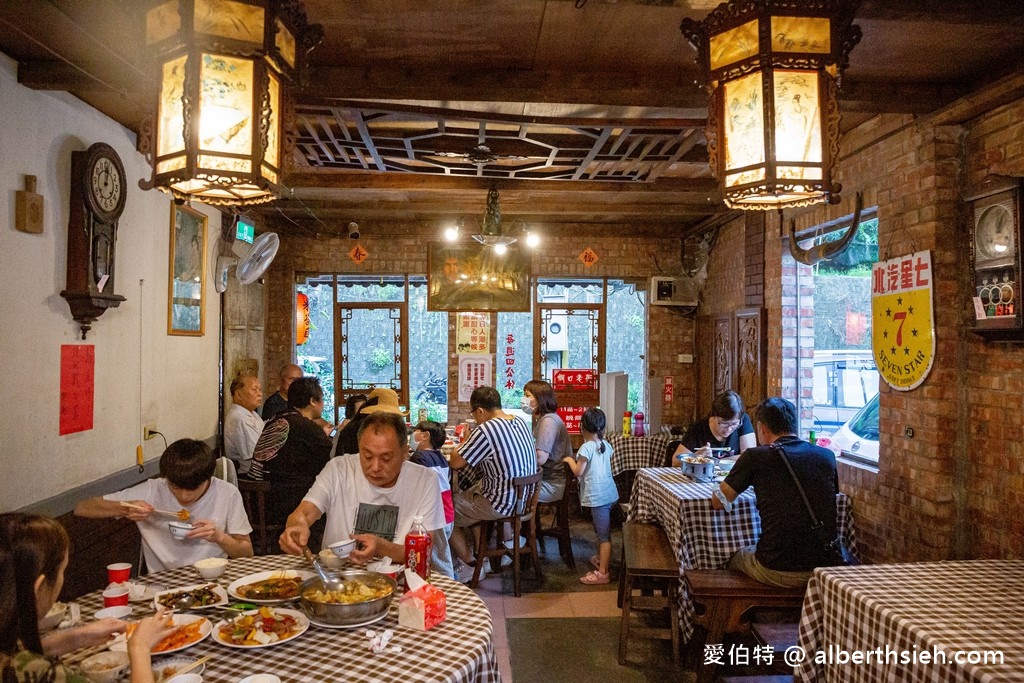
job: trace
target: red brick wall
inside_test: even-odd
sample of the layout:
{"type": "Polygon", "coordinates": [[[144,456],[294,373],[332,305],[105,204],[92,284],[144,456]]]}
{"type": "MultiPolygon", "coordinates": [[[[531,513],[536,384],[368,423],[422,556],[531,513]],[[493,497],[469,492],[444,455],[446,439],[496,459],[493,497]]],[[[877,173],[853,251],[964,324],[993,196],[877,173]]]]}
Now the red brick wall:
{"type": "MultiPolygon", "coordinates": [[[[298,273],[393,273],[426,274],[427,256],[423,241],[415,238],[395,238],[379,239],[367,234],[358,242],[371,254],[361,265],[356,265],[346,254],[356,243],[349,239],[320,239],[283,235],[281,248],[267,276],[266,367],[275,368],[291,359],[293,339],[293,285],[298,273]]],[[[631,237],[590,239],[582,228],[578,237],[547,239],[533,260],[533,275],[538,276],[607,277],[626,279],[645,291],[650,276],[680,273],[681,239],[672,237],[656,239],[631,237]],[[598,254],[598,261],[588,269],[576,257],[588,246],[598,254]]],[[[693,322],[674,307],[653,306],[647,310],[649,339],[646,351],[649,376],[674,376],[674,403],[664,407],[663,421],[667,423],[689,422],[694,398],[693,365],[676,362],[679,353],[693,353],[693,322]]],[[[454,331],[449,329],[449,380],[455,380],[454,331]]],[[[456,403],[449,406],[453,420],[463,418],[468,414],[467,404],[456,403]]],[[[609,320],[608,325],[615,325],[617,321],[609,320]]],[[[492,326],[492,340],[496,331],[492,326]]]]}

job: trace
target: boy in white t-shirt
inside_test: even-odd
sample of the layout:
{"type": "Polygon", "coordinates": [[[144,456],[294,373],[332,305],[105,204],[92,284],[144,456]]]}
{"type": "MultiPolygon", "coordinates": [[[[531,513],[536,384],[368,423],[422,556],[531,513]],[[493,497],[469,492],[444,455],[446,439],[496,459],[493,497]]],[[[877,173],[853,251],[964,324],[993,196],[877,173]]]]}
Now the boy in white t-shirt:
{"type": "Polygon", "coordinates": [[[81,501],[73,512],[78,516],[92,518],[127,518],[137,523],[142,539],[142,546],[148,571],[156,572],[190,565],[199,560],[214,557],[246,557],[254,555],[249,535],[252,529],[244,509],[238,489],[225,481],[213,478],[216,461],[210,448],[203,442],[190,439],[181,439],[171,444],[160,458],[159,469],[160,475],[118,492],[81,501]],[[168,523],[177,519],[154,511],[159,510],[175,512],[183,508],[188,512],[193,528],[182,541],[171,537],[168,523]]]}

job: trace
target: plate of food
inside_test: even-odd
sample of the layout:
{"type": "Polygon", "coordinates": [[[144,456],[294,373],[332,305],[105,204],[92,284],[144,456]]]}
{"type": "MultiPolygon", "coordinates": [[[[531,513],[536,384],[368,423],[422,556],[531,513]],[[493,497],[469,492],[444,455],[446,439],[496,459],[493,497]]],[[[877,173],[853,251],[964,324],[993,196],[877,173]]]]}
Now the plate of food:
{"type": "Polygon", "coordinates": [[[234,598],[258,604],[278,604],[298,599],[302,582],[316,575],[312,572],[301,570],[279,570],[260,572],[242,577],[227,586],[227,593],[234,598]]]}
{"type": "Polygon", "coordinates": [[[130,581],[125,583],[129,590],[129,602],[147,602],[153,600],[158,593],[168,590],[166,586],[161,584],[144,584],[130,581]]]}
{"type": "Polygon", "coordinates": [[[228,595],[224,588],[214,583],[205,583],[161,591],[154,596],[154,609],[162,606],[166,608],[174,608],[176,602],[185,597],[190,597],[193,603],[187,608],[196,610],[222,606],[228,604],[228,595]]]}
{"type": "MultiPolygon", "coordinates": [[[[156,683],[161,683],[173,677],[181,670],[191,666],[199,660],[196,658],[180,656],[174,656],[154,662],[152,666],[156,683]]],[[[202,662],[193,668],[189,669],[190,673],[202,674],[205,669],[205,663],[202,662]]]]}
{"type": "Polygon", "coordinates": [[[264,605],[256,610],[247,611],[232,619],[219,622],[214,628],[216,634],[214,638],[219,643],[229,647],[247,649],[255,649],[272,646],[292,640],[306,631],[310,625],[309,619],[301,611],[264,605]]]}
{"type": "MultiPolygon", "coordinates": [[[[174,614],[168,617],[169,624],[175,627],[174,631],[163,639],[152,648],[151,652],[155,654],[168,654],[180,651],[192,646],[208,637],[213,630],[213,626],[209,619],[199,615],[187,614],[174,614]]],[[[137,627],[137,622],[128,623],[126,632],[115,637],[109,649],[116,651],[127,651],[127,640],[137,627]]]]}

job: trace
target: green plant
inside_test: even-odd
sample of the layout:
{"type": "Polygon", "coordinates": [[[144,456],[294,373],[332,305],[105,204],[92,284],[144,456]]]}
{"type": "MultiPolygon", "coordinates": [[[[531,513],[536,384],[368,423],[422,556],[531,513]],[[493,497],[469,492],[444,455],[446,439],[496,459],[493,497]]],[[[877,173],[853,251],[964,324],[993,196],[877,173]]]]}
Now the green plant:
{"type": "Polygon", "coordinates": [[[372,367],[379,370],[387,367],[394,363],[393,353],[382,346],[374,348],[371,352],[370,363],[372,367]]]}

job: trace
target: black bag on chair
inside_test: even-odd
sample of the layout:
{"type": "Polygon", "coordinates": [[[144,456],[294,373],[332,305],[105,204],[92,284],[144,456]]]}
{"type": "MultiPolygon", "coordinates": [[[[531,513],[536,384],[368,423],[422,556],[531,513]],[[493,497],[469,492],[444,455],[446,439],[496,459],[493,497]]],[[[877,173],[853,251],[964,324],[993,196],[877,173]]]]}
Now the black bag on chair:
{"type": "Polygon", "coordinates": [[[817,519],[804,490],[782,447],[774,444],[769,447],[778,453],[786,466],[800,494],[811,519],[812,524],[811,528],[823,548],[828,566],[851,566],[860,565],[859,561],[842,541],[840,537],[828,539],[825,534],[822,522],[817,519]]]}

